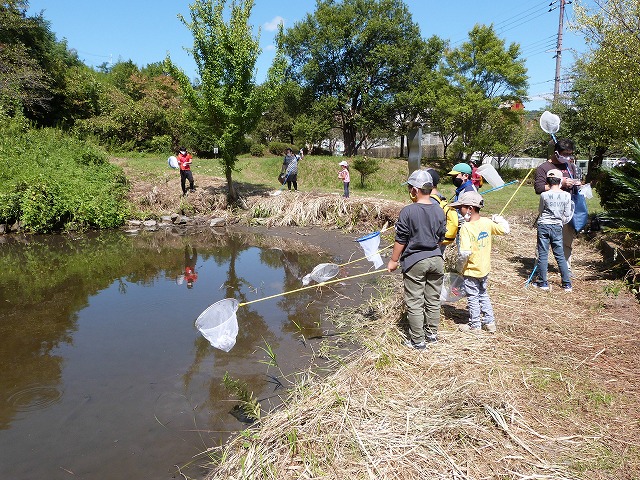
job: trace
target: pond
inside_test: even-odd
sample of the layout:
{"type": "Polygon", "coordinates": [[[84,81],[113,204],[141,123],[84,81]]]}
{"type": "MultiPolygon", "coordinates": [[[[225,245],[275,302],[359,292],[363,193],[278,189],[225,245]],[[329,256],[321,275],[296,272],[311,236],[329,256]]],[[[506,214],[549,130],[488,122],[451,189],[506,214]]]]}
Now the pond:
{"type": "MultiPolygon", "coordinates": [[[[275,407],[285,391],[289,374],[305,370],[334,330],[327,320],[327,310],[361,303],[378,274],[280,296],[302,286],[301,277],[321,262],[341,263],[363,256],[357,244],[342,234],[304,230],[281,232],[277,235],[247,229],[217,234],[211,232],[188,236],[159,233],[130,236],[117,232],[71,236],[25,237],[0,237],[0,446],[0,478],[95,479],[150,478],[202,478],[205,449],[221,444],[233,432],[247,427],[233,411],[238,400],[222,385],[225,372],[233,379],[244,382],[266,411],[275,407]],[[239,332],[235,346],[228,352],[213,348],[194,326],[195,318],[212,303],[228,297],[245,302],[273,295],[278,297],[238,307],[239,332]],[[273,351],[278,366],[270,365],[268,351],[273,351]]],[[[341,276],[363,273],[372,267],[365,259],[342,269],[341,276]]]]}

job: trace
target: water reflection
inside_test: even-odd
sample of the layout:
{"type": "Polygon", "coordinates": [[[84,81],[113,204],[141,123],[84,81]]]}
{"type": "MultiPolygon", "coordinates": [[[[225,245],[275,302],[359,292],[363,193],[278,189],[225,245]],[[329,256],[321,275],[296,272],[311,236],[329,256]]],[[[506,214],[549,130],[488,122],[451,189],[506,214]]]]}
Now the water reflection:
{"type": "Polygon", "coordinates": [[[283,373],[298,369],[309,351],[301,339],[322,335],[322,310],[336,298],[332,292],[310,290],[240,307],[237,314],[240,329],[235,347],[227,353],[214,349],[193,326],[194,319],[209,305],[225,297],[245,302],[301,287],[300,277],[329,256],[304,242],[293,242],[271,237],[201,235],[195,238],[163,235],[128,237],[115,233],[75,237],[32,237],[28,243],[10,242],[0,249],[0,364],[0,478],[65,478],[72,474],[86,479],[131,478],[175,478],[177,464],[186,468],[190,477],[198,478],[200,461],[187,465],[189,459],[223,439],[226,432],[243,427],[229,414],[235,403],[221,383],[225,372],[247,383],[266,408],[277,400],[278,373],[265,367],[263,346],[273,348],[283,373]],[[113,473],[103,471],[107,464],[119,465],[113,473]],[[188,288],[187,275],[192,275],[192,288],[188,288]],[[175,280],[184,274],[182,286],[175,280]]]}

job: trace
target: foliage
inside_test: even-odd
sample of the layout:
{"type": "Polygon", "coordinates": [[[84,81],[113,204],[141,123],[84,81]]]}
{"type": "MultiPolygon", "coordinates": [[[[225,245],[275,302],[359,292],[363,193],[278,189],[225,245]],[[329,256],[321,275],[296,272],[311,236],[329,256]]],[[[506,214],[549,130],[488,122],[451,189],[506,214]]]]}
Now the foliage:
{"type": "Polygon", "coordinates": [[[276,155],[280,155],[284,156],[284,153],[287,148],[291,148],[294,152],[298,150],[292,145],[287,143],[281,142],[270,142],[268,145],[268,150],[271,154],[276,155]]]}
{"type": "Polygon", "coordinates": [[[251,155],[255,157],[262,157],[264,154],[264,149],[265,149],[264,145],[263,145],[259,143],[255,143],[251,146],[250,151],[251,155]]]}
{"type": "Polygon", "coordinates": [[[285,51],[290,61],[290,75],[306,89],[317,104],[313,117],[320,115],[323,120],[340,129],[343,135],[346,156],[355,154],[374,128],[392,129],[393,114],[391,102],[393,94],[400,90],[407,66],[418,62],[423,43],[418,27],[412,20],[406,5],[400,0],[346,0],[339,2],[319,0],[315,12],[288,29],[283,41],[285,51]]]}
{"type": "Polygon", "coordinates": [[[255,83],[255,65],[260,52],[259,39],[252,34],[249,18],[254,4],[253,0],[239,0],[232,2],[227,24],[224,17],[226,0],[196,0],[190,7],[191,22],[180,15],[180,20],[193,33],[194,43],[191,52],[195,60],[202,84],[197,88],[192,85],[188,77],[167,58],[165,64],[170,73],[176,78],[185,97],[192,107],[199,123],[204,127],[210,129],[219,146],[227,182],[229,203],[235,202],[238,198],[232,179],[232,173],[238,156],[243,150],[245,135],[253,131],[262,113],[277,91],[284,65],[282,58],[278,55],[269,71],[266,88],[258,89],[255,83]]]}
{"type": "MultiPolygon", "coordinates": [[[[447,54],[443,72],[450,85],[445,91],[453,96],[448,105],[454,115],[454,122],[451,126],[457,135],[459,150],[465,154],[467,159],[477,150],[482,151],[485,145],[500,142],[498,136],[504,134],[505,125],[500,129],[491,129],[491,121],[496,120],[497,113],[513,102],[521,100],[526,93],[527,79],[524,59],[520,57],[520,48],[518,44],[512,43],[507,47],[495,32],[493,26],[476,25],[469,33],[469,40],[447,54]]],[[[518,117],[503,112],[499,122],[518,123],[518,117]]]]}
{"type": "Polygon", "coordinates": [[[602,207],[606,210],[602,217],[612,221],[615,227],[640,234],[640,213],[637,208],[630,207],[640,205],[640,143],[635,139],[629,147],[631,148],[633,161],[628,162],[623,165],[612,168],[599,184],[599,190],[602,207]]]}
{"type": "Polygon", "coordinates": [[[575,7],[576,21],[573,28],[582,32],[591,49],[577,60],[572,73],[573,83],[564,101],[566,110],[563,119],[570,134],[577,142],[581,151],[588,153],[590,158],[588,179],[598,175],[602,160],[607,151],[621,152],[640,129],[640,39],[637,28],[640,15],[640,4],[634,0],[595,0],[595,8],[589,10],[583,2],[575,7]]]}
{"type": "Polygon", "coordinates": [[[362,157],[358,156],[354,160],[352,165],[354,169],[360,173],[360,186],[364,188],[365,182],[367,177],[377,172],[380,168],[378,159],[372,158],[367,158],[367,156],[362,157]]]}
{"type": "Polygon", "coordinates": [[[127,187],[126,181],[120,170],[106,161],[106,155],[96,147],[63,135],[60,131],[51,129],[39,130],[19,130],[10,122],[4,122],[0,127],[3,140],[0,144],[0,223],[13,223],[20,220],[24,229],[34,232],[46,232],[67,228],[84,228],[88,227],[105,228],[116,227],[123,223],[127,213],[125,198],[127,187]]]}

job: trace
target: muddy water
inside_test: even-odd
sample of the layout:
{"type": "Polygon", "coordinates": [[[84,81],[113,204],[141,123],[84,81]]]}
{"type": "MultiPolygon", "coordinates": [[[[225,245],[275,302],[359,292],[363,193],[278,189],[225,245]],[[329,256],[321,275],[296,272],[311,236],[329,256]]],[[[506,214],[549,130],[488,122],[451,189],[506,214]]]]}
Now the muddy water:
{"type": "MultiPolygon", "coordinates": [[[[232,378],[244,381],[266,410],[277,404],[285,382],[283,375],[304,368],[332,328],[326,320],[326,308],[357,303],[369,294],[359,286],[374,283],[378,274],[317,291],[313,289],[240,307],[237,314],[240,329],[235,346],[227,353],[213,348],[194,326],[194,321],[207,306],[226,297],[244,302],[300,288],[300,278],[317,264],[330,261],[340,263],[363,256],[352,238],[300,229],[274,236],[253,231],[185,236],[153,234],[130,237],[115,232],[91,236],[3,239],[0,251],[0,478],[31,479],[66,479],[179,478],[181,472],[192,478],[201,478],[206,460],[201,453],[246,426],[231,413],[237,402],[221,383],[226,371],[232,378]],[[267,366],[265,348],[274,350],[278,367],[267,366]],[[196,276],[189,277],[188,267],[193,267],[196,276]]],[[[369,269],[366,261],[349,266],[341,275],[354,275],[369,269]]]]}

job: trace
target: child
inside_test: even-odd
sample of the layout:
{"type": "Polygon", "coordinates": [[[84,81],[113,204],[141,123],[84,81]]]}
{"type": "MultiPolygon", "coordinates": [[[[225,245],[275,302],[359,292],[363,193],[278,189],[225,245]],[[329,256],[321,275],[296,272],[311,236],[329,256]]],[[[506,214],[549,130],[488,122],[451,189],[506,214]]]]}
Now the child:
{"type": "Polygon", "coordinates": [[[350,174],[348,163],[346,161],[342,161],[338,164],[341,166],[341,170],[338,173],[338,178],[342,179],[343,183],[344,191],[344,198],[349,198],[349,194],[350,174]]]}
{"type": "Polygon", "coordinates": [[[558,265],[561,275],[562,287],[565,292],[572,292],[569,267],[564,255],[563,244],[563,226],[571,220],[574,207],[570,193],[561,189],[560,184],[564,173],[558,169],[552,169],[547,172],[547,183],[550,188],[540,194],[539,213],[537,225],[537,251],[538,261],[536,266],[538,273],[538,281],[532,285],[543,290],[549,290],[547,277],[549,246],[550,245],[558,265]]]}
{"type": "Polygon", "coordinates": [[[494,215],[491,219],[480,216],[480,210],[484,205],[482,196],[478,193],[473,191],[461,193],[458,201],[449,205],[459,210],[465,221],[460,228],[459,235],[460,241],[459,248],[458,269],[464,277],[464,285],[469,311],[469,323],[458,326],[460,331],[479,334],[482,328],[491,333],[495,333],[496,325],[491,303],[487,291],[488,277],[490,270],[491,239],[493,235],[509,234],[510,229],[508,223],[502,216],[494,215]]]}
{"type": "Polygon", "coordinates": [[[426,348],[426,343],[436,342],[440,318],[440,293],[442,288],[444,269],[444,263],[440,247],[445,231],[445,215],[439,205],[433,203],[429,197],[433,184],[433,178],[424,170],[416,170],[409,177],[407,182],[410,197],[413,203],[404,207],[401,211],[395,226],[396,230],[395,242],[387,268],[391,273],[401,264],[403,273],[404,293],[410,337],[405,345],[421,351],[426,348]]]}
{"type": "Polygon", "coordinates": [[[179,166],[181,178],[181,185],[183,196],[187,196],[186,181],[189,180],[189,192],[195,192],[194,184],[193,176],[191,171],[192,157],[187,151],[185,147],[180,147],[177,159],[179,166]]]}

